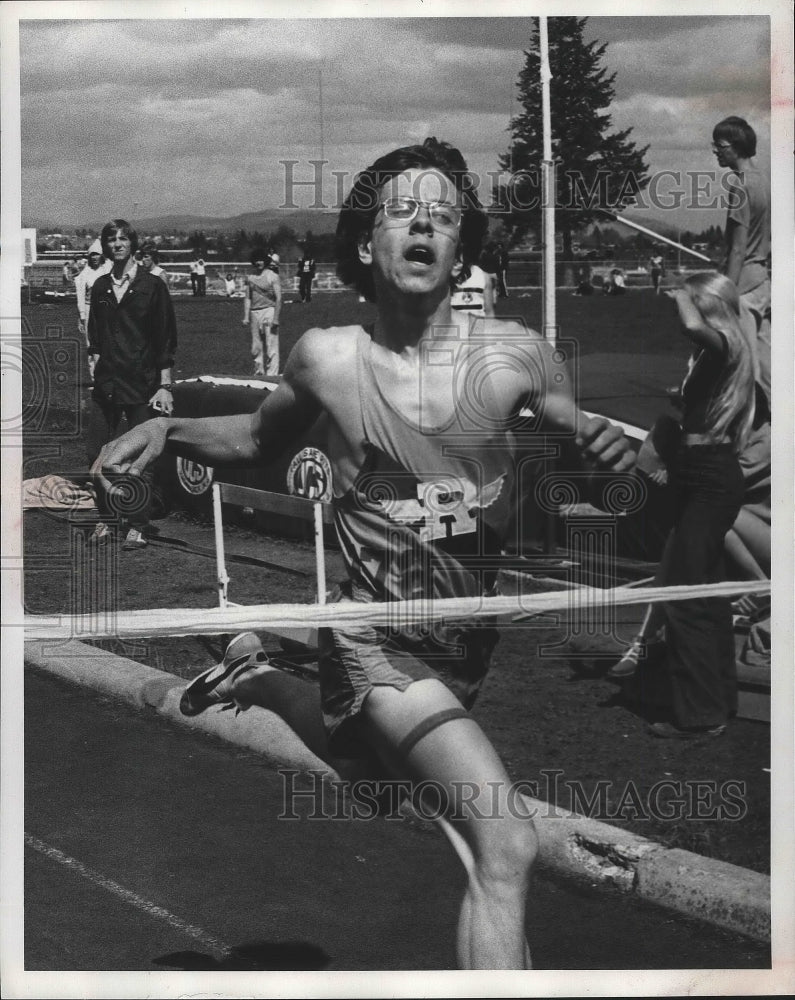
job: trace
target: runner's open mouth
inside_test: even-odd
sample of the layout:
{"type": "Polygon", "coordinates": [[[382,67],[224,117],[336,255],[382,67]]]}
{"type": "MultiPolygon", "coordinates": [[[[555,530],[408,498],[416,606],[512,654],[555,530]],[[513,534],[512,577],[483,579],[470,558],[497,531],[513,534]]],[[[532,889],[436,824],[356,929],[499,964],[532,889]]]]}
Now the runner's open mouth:
{"type": "Polygon", "coordinates": [[[409,248],[404,255],[407,260],[428,265],[434,264],[435,259],[435,255],[431,248],[424,245],[416,245],[409,248]]]}

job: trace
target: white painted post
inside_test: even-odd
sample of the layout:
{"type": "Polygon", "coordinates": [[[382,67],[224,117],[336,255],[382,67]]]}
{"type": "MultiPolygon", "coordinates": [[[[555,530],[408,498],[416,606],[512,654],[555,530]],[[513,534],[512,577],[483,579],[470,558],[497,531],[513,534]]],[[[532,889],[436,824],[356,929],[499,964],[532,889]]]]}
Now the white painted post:
{"type": "MultiPolygon", "coordinates": [[[[542,100],[542,128],[543,148],[542,171],[542,229],[543,255],[542,276],[543,296],[542,329],[545,340],[554,346],[556,342],[556,279],[555,212],[555,173],[552,151],[550,92],[551,71],[549,62],[548,17],[539,17],[539,45],[542,100]]],[[[544,548],[547,554],[556,552],[556,537],[557,521],[554,514],[546,513],[544,548]]],[[[547,463],[548,468],[554,468],[554,459],[547,463]]]]}
{"type": "Polygon", "coordinates": [[[542,178],[542,238],[544,249],[542,281],[543,289],[543,333],[546,340],[554,345],[556,338],[556,271],[555,248],[555,170],[552,155],[550,92],[551,71],[549,61],[548,30],[547,17],[539,17],[540,72],[542,95],[542,121],[543,143],[542,178]]]}
{"type": "Polygon", "coordinates": [[[318,500],[314,505],[314,526],[317,584],[317,604],[326,604],[326,584],[323,516],[323,504],[318,500]]]}
{"type": "Polygon", "coordinates": [[[223,531],[222,510],[220,485],[214,482],[212,488],[214,535],[215,539],[217,574],[217,584],[220,608],[225,608],[229,605],[227,597],[229,578],[226,571],[223,531]]]}

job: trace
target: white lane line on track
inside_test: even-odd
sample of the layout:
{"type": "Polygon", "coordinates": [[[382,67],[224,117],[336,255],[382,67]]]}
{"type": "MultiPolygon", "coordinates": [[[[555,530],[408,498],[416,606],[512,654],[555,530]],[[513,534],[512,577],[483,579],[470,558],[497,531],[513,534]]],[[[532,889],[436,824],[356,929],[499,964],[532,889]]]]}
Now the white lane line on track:
{"type": "Polygon", "coordinates": [[[45,857],[62,865],[116,896],[123,901],[142,911],[151,917],[165,921],[169,926],[187,935],[220,955],[226,954],[231,950],[229,946],[203,929],[190,924],[163,908],[139,895],[55,848],[25,832],[25,844],[45,857]]]}

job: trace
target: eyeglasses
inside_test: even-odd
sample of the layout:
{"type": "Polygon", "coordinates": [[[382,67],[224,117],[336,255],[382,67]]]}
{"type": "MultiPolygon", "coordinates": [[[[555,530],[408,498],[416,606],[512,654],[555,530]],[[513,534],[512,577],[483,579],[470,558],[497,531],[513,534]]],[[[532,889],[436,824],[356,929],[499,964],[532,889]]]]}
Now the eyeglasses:
{"type": "Polygon", "coordinates": [[[459,228],[461,221],[461,210],[447,203],[419,201],[411,198],[392,198],[382,203],[380,207],[384,212],[385,218],[406,223],[413,221],[416,217],[421,206],[427,209],[430,218],[434,224],[440,228],[453,230],[459,228]]]}
{"type": "Polygon", "coordinates": [[[732,143],[723,143],[717,144],[713,143],[711,148],[713,152],[717,153],[723,150],[732,149],[732,143]]]}

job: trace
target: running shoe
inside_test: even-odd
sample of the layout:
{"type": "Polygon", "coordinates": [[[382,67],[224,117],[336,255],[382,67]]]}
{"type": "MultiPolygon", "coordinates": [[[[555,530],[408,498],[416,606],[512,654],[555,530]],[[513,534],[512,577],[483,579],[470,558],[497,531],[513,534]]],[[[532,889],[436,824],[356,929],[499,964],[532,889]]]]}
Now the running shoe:
{"type": "Polygon", "coordinates": [[[230,641],[221,663],[200,674],[185,688],[180,701],[180,710],[183,715],[196,716],[211,706],[229,703],[229,708],[234,704],[240,709],[249,707],[235,699],[232,694],[233,686],[240,676],[248,671],[269,663],[268,657],[256,635],[251,632],[245,632],[236,636],[230,641]]]}

